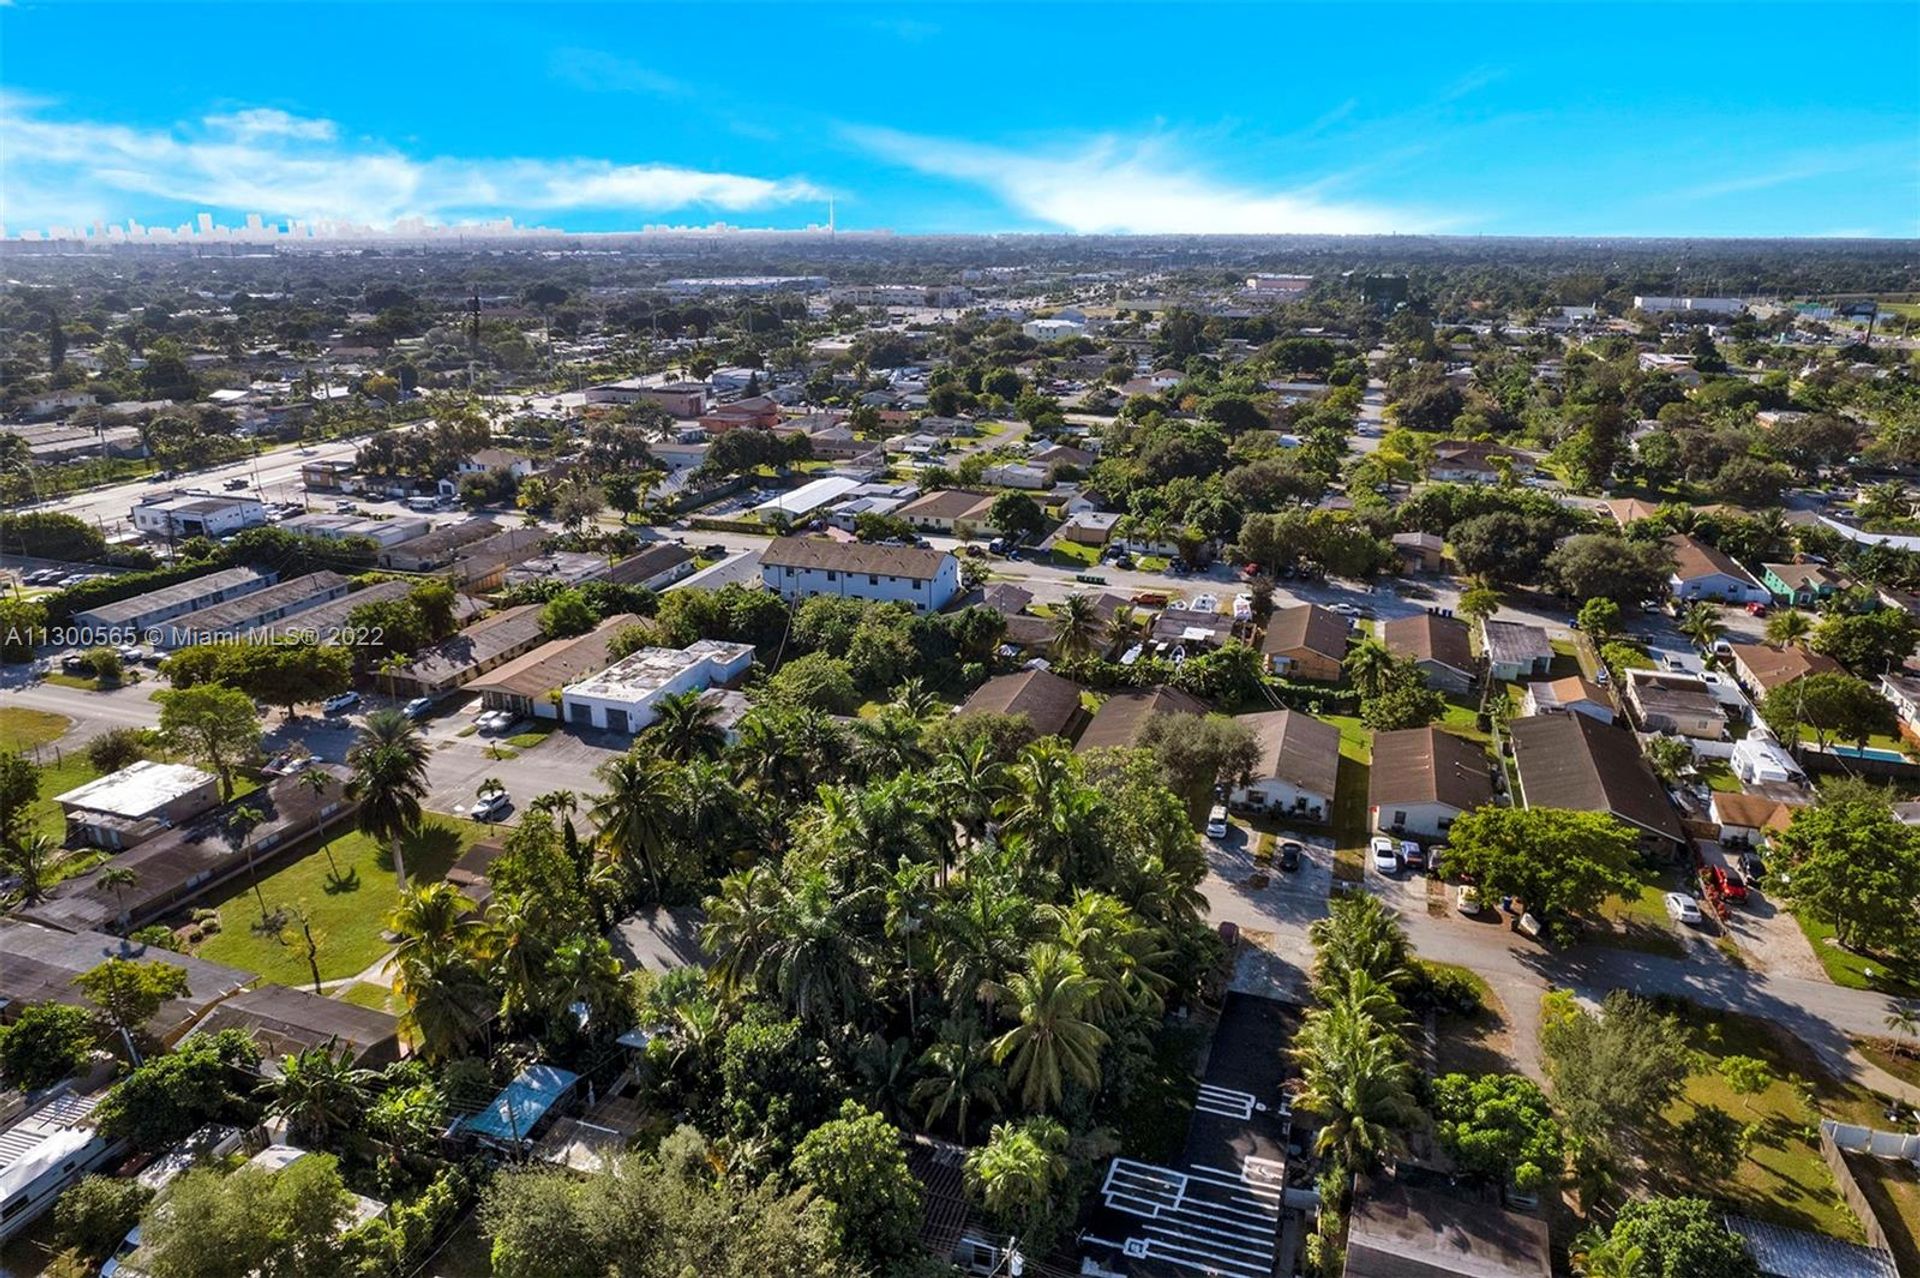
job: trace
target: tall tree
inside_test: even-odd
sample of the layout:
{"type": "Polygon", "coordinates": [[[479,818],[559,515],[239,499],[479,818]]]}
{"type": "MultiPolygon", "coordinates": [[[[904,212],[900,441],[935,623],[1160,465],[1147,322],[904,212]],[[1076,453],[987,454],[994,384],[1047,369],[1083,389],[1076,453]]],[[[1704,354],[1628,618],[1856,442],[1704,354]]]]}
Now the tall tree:
{"type": "Polygon", "coordinates": [[[219,777],[223,801],[232,799],[234,769],[258,753],[262,727],[250,696],[238,689],[210,684],[155,693],[161,707],[159,730],[170,746],[212,769],[219,777]]]}
{"type": "Polygon", "coordinates": [[[347,792],[359,801],[357,824],[362,831],[389,846],[397,884],[403,893],[408,886],[403,841],[419,829],[422,819],[422,802],[427,794],[427,773],[430,751],[416,724],[397,709],[381,709],[368,714],[363,731],[345,758],[352,773],[347,792]]]}

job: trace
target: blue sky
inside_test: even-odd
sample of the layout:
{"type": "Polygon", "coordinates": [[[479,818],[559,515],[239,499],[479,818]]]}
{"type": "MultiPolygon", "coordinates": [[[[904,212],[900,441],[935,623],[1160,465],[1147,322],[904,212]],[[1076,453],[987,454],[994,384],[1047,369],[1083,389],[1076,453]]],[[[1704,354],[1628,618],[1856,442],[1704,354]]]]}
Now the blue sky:
{"type": "Polygon", "coordinates": [[[451,222],[498,215],[583,231],[666,222],[793,226],[822,221],[831,195],[840,225],[912,232],[1374,232],[1578,235],[1920,235],[1920,4],[1803,6],[1764,3],[1175,5],[1110,3],[580,5],[223,3],[114,5],[0,0],[0,212],[9,230],[97,220],[176,224],[205,209],[230,223],[246,212],[384,223],[406,215],[451,222]]]}

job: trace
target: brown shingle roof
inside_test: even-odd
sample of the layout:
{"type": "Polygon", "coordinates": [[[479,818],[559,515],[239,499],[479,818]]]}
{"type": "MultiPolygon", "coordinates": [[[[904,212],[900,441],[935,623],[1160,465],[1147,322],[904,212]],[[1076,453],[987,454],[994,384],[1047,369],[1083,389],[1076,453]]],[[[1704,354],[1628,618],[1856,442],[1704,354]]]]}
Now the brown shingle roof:
{"type": "Polygon", "coordinates": [[[1471,672],[1473,665],[1468,626],[1458,619],[1433,613],[1422,614],[1387,621],[1382,628],[1383,641],[1394,655],[1421,661],[1433,661],[1463,672],[1471,672]]]}
{"type": "Polygon", "coordinates": [[[1521,797],[1528,808],[1557,808],[1591,812],[1607,812],[1635,826],[1678,843],[1684,839],[1678,818],[1665,792],[1645,762],[1633,733],[1583,715],[1531,717],[1512,721],[1511,732],[1521,797]]]}
{"type": "Polygon", "coordinates": [[[1721,823],[1748,828],[1778,831],[1786,829],[1798,807],[1764,795],[1742,792],[1715,791],[1710,804],[1721,823]]]}
{"type": "Polygon", "coordinates": [[[640,621],[636,615],[623,613],[608,618],[585,635],[553,640],[503,665],[469,685],[470,690],[480,692],[494,691],[538,699],[583,675],[599,671],[612,663],[610,648],[619,631],[640,621]]]}
{"type": "Polygon", "coordinates": [[[1478,745],[1432,726],[1379,733],[1374,740],[1369,789],[1369,806],[1438,802],[1466,812],[1491,801],[1492,791],[1486,755],[1478,745]]]}
{"type": "Polygon", "coordinates": [[[1314,604],[1306,604],[1275,610],[1268,623],[1262,648],[1269,655],[1303,649],[1324,655],[1336,661],[1343,660],[1346,650],[1350,627],[1346,619],[1330,610],[1314,604]]]}
{"type": "Polygon", "coordinates": [[[1782,648],[1764,644],[1730,644],[1732,655],[1763,690],[1770,691],[1810,674],[1842,672],[1843,667],[1831,657],[1794,646],[1782,648]]]}
{"type": "Polygon", "coordinates": [[[1043,735],[1066,735],[1081,711],[1080,686],[1046,670],[1026,670],[992,678],[975,691],[960,708],[960,714],[987,713],[1024,714],[1037,732],[1043,735]]]}
{"type": "Polygon", "coordinates": [[[825,538],[808,536],[777,538],[761,554],[762,567],[790,567],[895,576],[923,580],[933,579],[948,554],[943,551],[906,546],[891,547],[857,542],[844,543],[825,538]]]}
{"type": "Polygon", "coordinates": [[[1205,715],[1207,709],[1204,703],[1180,690],[1163,686],[1149,689],[1120,692],[1108,698],[1094,715],[1081,737],[1077,747],[1079,751],[1107,748],[1130,748],[1136,745],[1149,719],[1156,715],[1169,714],[1205,715]]]}
{"type": "Polygon", "coordinates": [[[1750,573],[1722,551],[1686,534],[1674,534],[1662,540],[1673,551],[1674,573],[1683,582],[1708,576],[1723,575],[1757,586],[1757,582],[1750,573]]]}
{"type": "Polygon", "coordinates": [[[1305,791],[1331,798],[1335,791],[1340,752],[1339,728],[1299,711],[1284,709],[1248,715],[1240,720],[1253,730],[1260,747],[1260,759],[1254,775],[1279,778],[1305,791]]]}
{"type": "Polygon", "coordinates": [[[903,505],[892,512],[894,516],[905,519],[926,518],[953,520],[966,517],[978,510],[983,517],[985,508],[990,506],[993,500],[991,495],[970,490],[944,489],[927,493],[903,505]]]}

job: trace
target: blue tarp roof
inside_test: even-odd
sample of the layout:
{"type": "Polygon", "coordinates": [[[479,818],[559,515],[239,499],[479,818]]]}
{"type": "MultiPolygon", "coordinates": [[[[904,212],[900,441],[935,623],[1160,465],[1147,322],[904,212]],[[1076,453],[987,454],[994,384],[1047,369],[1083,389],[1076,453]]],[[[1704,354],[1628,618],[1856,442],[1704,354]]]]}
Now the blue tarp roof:
{"type": "Polygon", "coordinates": [[[578,1074],[548,1065],[533,1065],[528,1067],[482,1110],[462,1120],[462,1130],[484,1137],[507,1142],[523,1141],[552,1107],[578,1080],[578,1074]]]}

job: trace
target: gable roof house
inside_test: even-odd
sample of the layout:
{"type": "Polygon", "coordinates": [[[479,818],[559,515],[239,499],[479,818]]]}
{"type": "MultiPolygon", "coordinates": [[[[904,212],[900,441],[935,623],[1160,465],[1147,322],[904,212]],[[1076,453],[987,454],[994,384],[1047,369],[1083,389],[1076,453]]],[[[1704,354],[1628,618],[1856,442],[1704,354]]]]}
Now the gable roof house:
{"type": "Polygon", "coordinates": [[[1702,600],[1741,604],[1770,601],[1772,595],[1750,573],[1722,551],[1686,534],[1674,534],[1663,540],[1673,553],[1674,565],[1669,582],[1672,595],[1682,601],[1702,600]]]}
{"type": "Polygon", "coordinates": [[[467,626],[449,638],[420,651],[406,665],[379,675],[381,687],[397,699],[437,695],[459,686],[531,650],[542,641],[539,604],[526,604],[508,608],[467,626]]]}
{"type": "Polygon", "coordinates": [[[1152,688],[1117,692],[1100,705],[1080,736],[1076,751],[1082,753],[1101,748],[1132,748],[1138,745],[1149,721],[1158,715],[1183,714],[1202,716],[1207,713],[1207,705],[1185,692],[1166,685],[1152,688]]]}
{"type": "Polygon", "coordinates": [[[1458,736],[1431,726],[1379,733],[1374,739],[1368,795],[1370,828],[1388,834],[1440,839],[1458,815],[1492,802],[1493,792],[1488,759],[1481,747],[1458,736]]]}
{"type": "Polygon", "coordinates": [[[1822,600],[1830,597],[1848,584],[1844,577],[1825,565],[1816,563],[1762,563],[1762,580],[1777,601],[1801,608],[1812,607],[1822,600]]]}
{"type": "Polygon", "coordinates": [[[1351,627],[1344,617],[1316,604],[1303,604],[1276,610],[1269,619],[1262,642],[1262,651],[1272,672],[1284,677],[1333,683],[1341,680],[1351,627]]]}
{"type": "Polygon", "coordinates": [[[1767,795],[1744,792],[1712,791],[1709,802],[1709,814],[1719,827],[1719,838],[1722,843],[1751,846],[1764,842],[1787,828],[1799,806],[1767,795]]]}
{"type": "Polygon", "coordinates": [[[1527,683],[1521,704],[1523,717],[1559,713],[1583,713],[1609,725],[1614,722],[1614,711],[1605,689],[1581,676],[1575,675],[1548,682],[1527,683]]]}
{"type": "Polygon", "coordinates": [[[1445,691],[1460,693],[1468,692],[1475,683],[1476,662],[1473,657],[1468,626],[1459,619],[1431,612],[1387,621],[1381,628],[1382,639],[1392,655],[1414,661],[1424,672],[1429,686],[1445,691]]]}
{"type": "Polygon", "coordinates": [[[1434,444],[1433,459],[1428,468],[1428,477],[1435,482],[1478,483],[1496,483],[1506,474],[1523,475],[1532,472],[1533,463],[1525,453],[1486,441],[1463,440],[1446,440],[1434,444]]]}
{"type": "Polygon", "coordinates": [[[1727,714],[1719,699],[1708,689],[1705,681],[1695,676],[1668,671],[1634,669],[1627,671],[1625,695],[1637,723],[1644,731],[1676,734],[1696,740],[1719,741],[1727,737],[1727,714]]]}
{"type": "Polygon", "coordinates": [[[1072,738],[1086,722],[1087,716],[1081,704],[1081,688],[1073,682],[1046,670],[1028,669],[1016,673],[997,676],[983,684],[959,707],[958,714],[995,713],[1026,716],[1038,735],[1072,738]]]}
{"type": "Polygon", "coordinates": [[[1796,646],[1779,647],[1774,645],[1733,643],[1729,645],[1736,678],[1756,699],[1810,674],[1843,672],[1843,667],[1831,657],[1796,646]]]}
{"type": "Polygon", "coordinates": [[[1444,539],[1434,533],[1420,531],[1394,533],[1390,541],[1394,551],[1400,560],[1402,572],[1410,573],[1438,573],[1444,569],[1444,539]]]}
{"type": "Polygon", "coordinates": [[[1639,832],[1643,846],[1650,851],[1676,853],[1686,848],[1686,839],[1676,813],[1663,787],[1649,768],[1632,733],[1578,714],[1520,719],[1510,725],[1518,783],[1517,794],[1524,806],[1610,813],[1639,832]]]}
{"type": "Polygon", "coordinates": [[[1482,621],[1483,648],[1492,678],[1509,682],[1517,681],[1527,676],[1541,676],[1549,673],[1554,652],[1546,631],[1538,626],[1488,619],[1482,621]]]}
{"type": "Polygon", "coordinates": [[[1240,721],[1253,730],[1260,752],[1246,783],[1230,791],[1229,802],[1237,808],[1267,812],[1296,819],[1326,821],[1332,812],[1340,754],[1340,734],[1338,728],[1301,711],[1282,709],[1244,716],[1240,721]]]}

